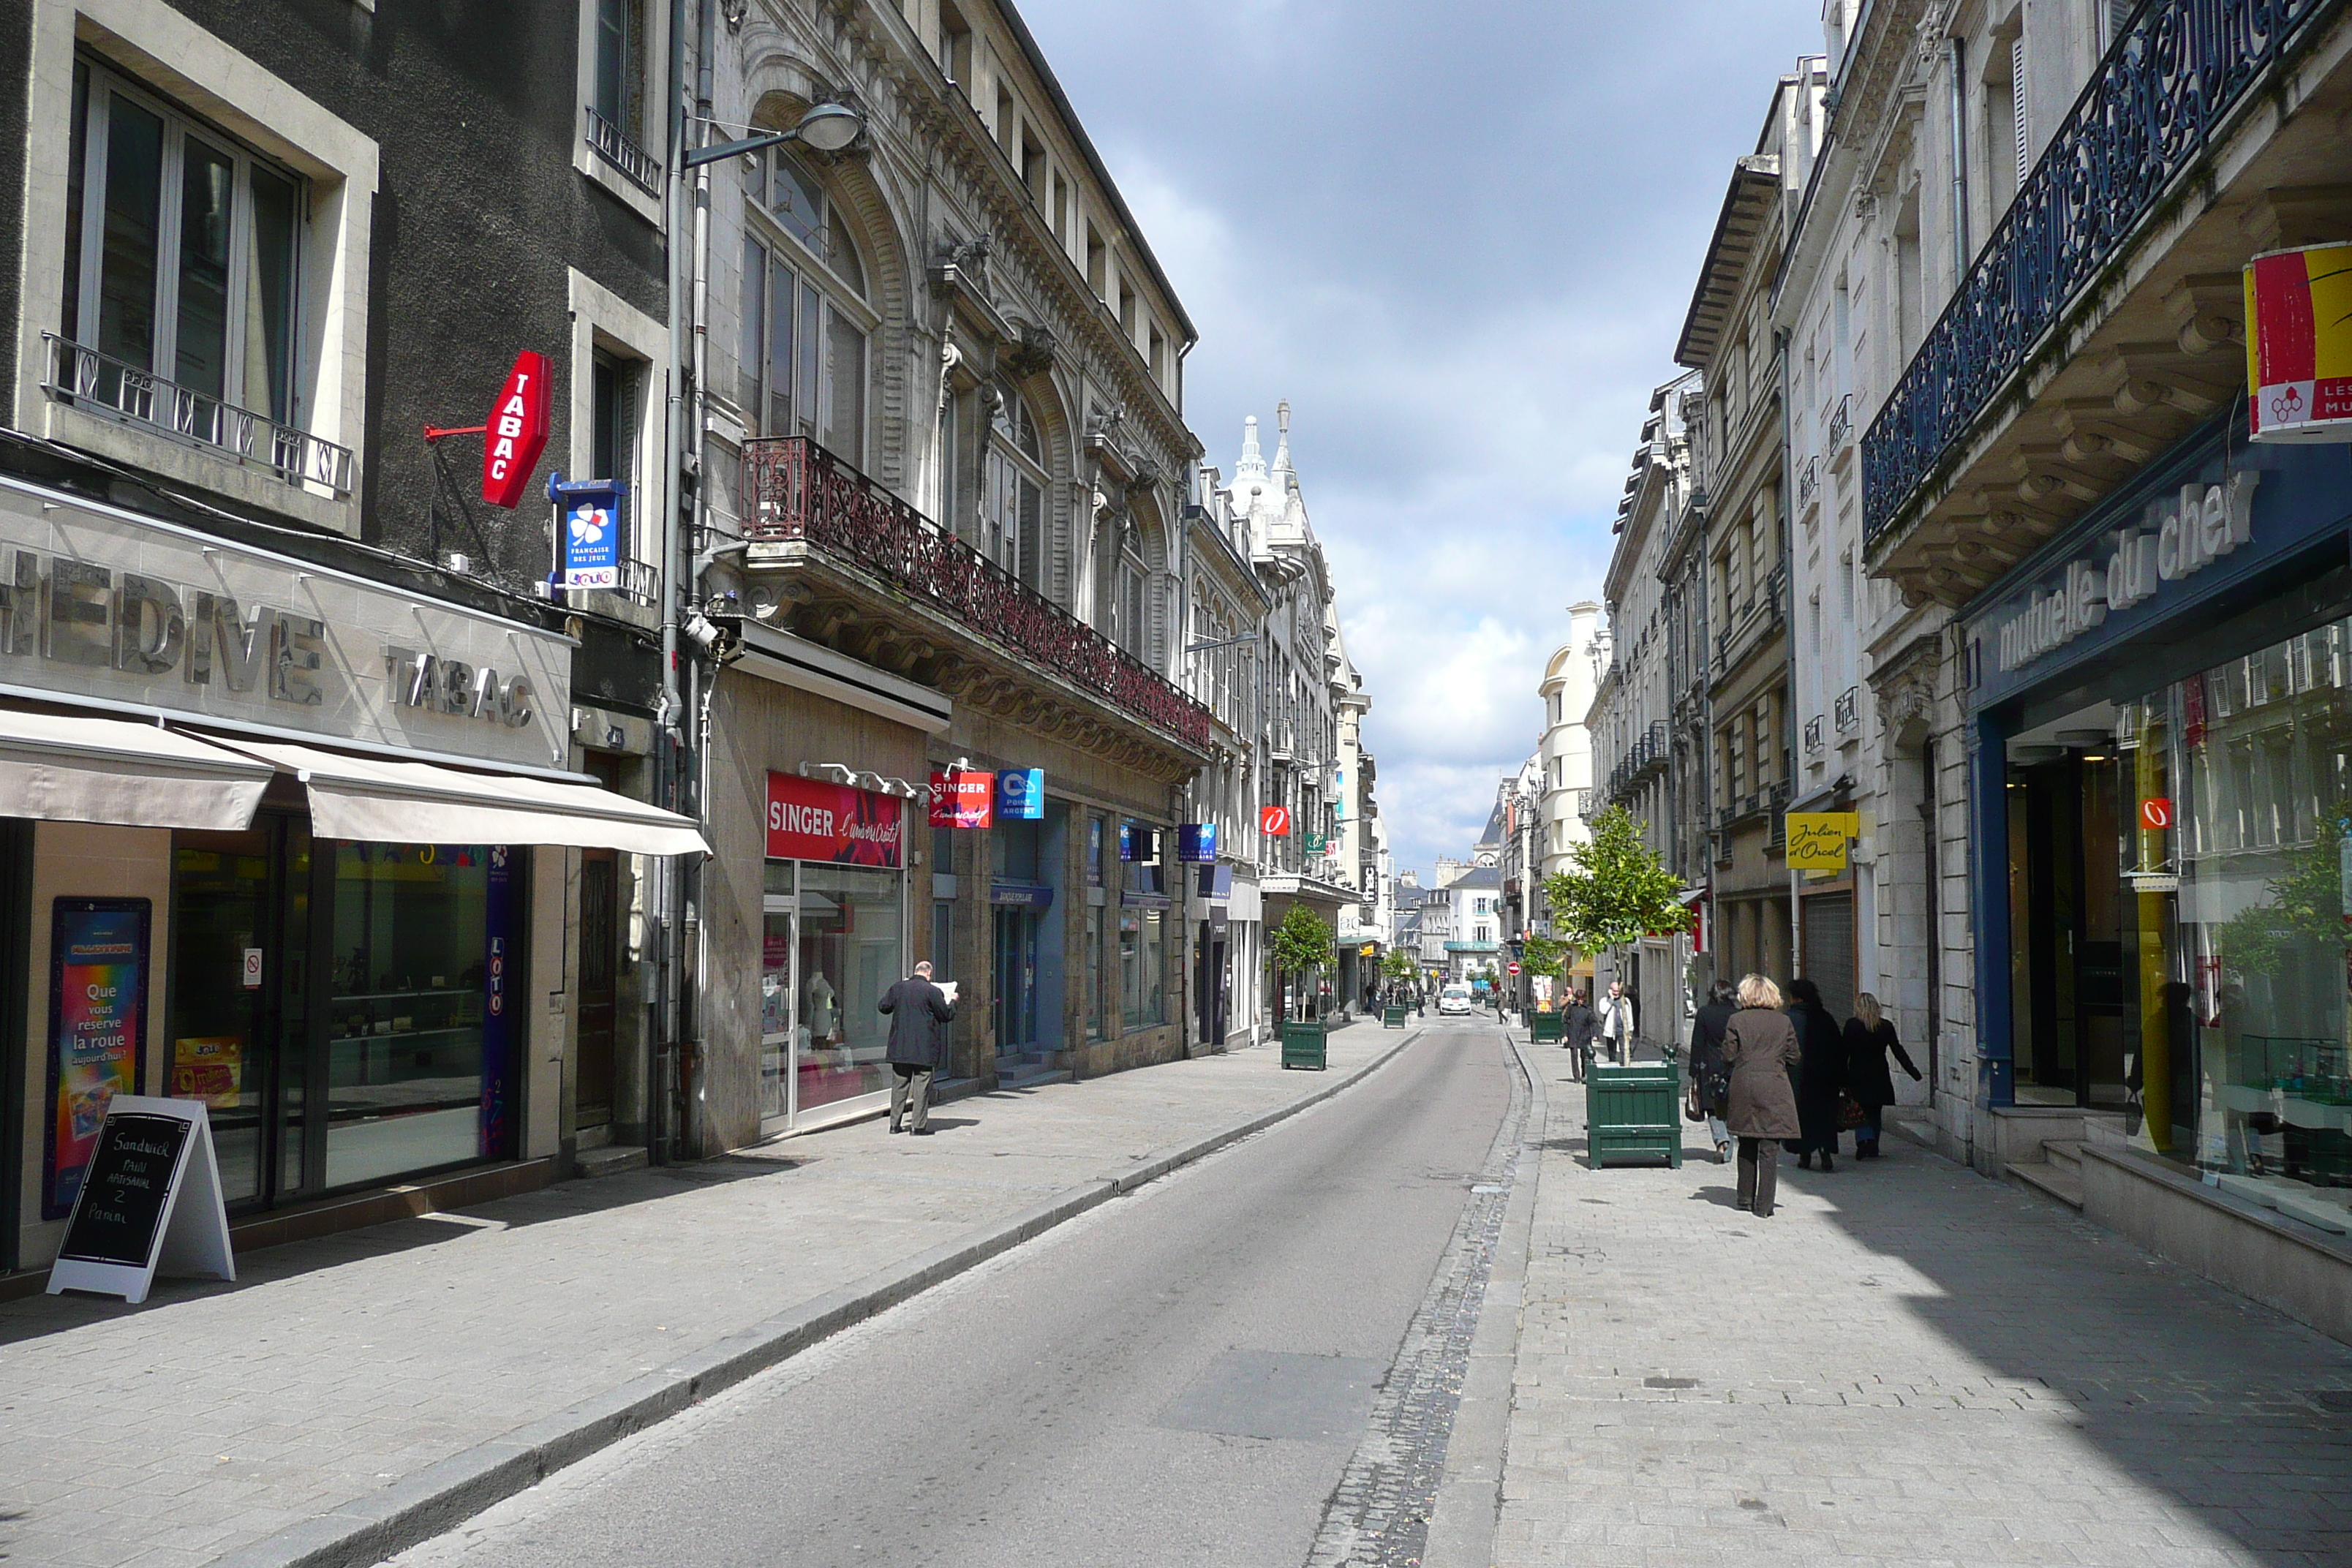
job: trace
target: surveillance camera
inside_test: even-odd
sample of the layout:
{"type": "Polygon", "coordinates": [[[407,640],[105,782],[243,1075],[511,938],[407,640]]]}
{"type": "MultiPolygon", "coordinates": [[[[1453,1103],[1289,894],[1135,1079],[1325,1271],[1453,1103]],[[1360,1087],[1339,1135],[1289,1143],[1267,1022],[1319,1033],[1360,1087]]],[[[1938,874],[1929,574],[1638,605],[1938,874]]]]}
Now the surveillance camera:
{"type": "Polygon", "coordinates": [[[682,629],[696,645],[707,653],[715,647],[721,636],[720,629],[705,616],[698,612],[686,622],[682,629]]]}

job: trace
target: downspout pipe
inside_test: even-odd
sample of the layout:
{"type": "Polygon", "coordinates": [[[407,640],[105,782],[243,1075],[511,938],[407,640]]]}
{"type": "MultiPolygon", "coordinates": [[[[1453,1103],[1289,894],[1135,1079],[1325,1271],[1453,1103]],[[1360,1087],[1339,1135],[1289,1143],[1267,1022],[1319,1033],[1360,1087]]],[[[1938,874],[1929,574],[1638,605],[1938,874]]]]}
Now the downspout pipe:
{"type": "MultiPolygon", "coordinates": [[[[686,146],[685,63],[686,0],[670,0],[667,71],[668,182],[664,234],[667,310],[671,343],[664,410],[664,480],[659,495],[660,697],[654,738],[656,803],[674,812],[679,807],[677,736],[681,715],[677,672],[679,562],[678,482],[682,458],[683,401],[678,379],[686,360],[682,232],[684,183],[679,173],[686,146]]],[[[646,1031],[643,1080],[645,1135],[650,1161],[664,1163],[670,1153],[669,1097],[662,1069],[677,1037],[677,956],[678,866],[674,857],[654,861],[656,928],[654,1026],[646,1031]]]]}
{"type": "Polygon", "coordinates": [[[1948,62],[1950,78],[1949,106],[1951,129],[1952,173],[1953,293],[1957,293],[1968,272],[1972,248],[1970,242],[1969,210],[1966,65],[1966,43],[1956,36],[1948,40],[1948,62]]]}

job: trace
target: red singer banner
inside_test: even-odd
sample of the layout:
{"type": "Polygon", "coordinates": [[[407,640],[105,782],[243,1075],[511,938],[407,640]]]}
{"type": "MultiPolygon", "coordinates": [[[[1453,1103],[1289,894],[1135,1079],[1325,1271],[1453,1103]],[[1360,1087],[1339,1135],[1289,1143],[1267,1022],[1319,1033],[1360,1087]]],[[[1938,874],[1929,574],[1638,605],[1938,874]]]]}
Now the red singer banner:
{"type": "Polygon", "coordinates": [[[551,378],[548,358],[535,351],[524,351],[518,355],[502,389],[491,409],[486,433],[482,493],[488,504],[511,510],[519,504],[549,439],[551,378]]]}
{"type": "Polygon", "coordinates": [[[1271,837],[1286,837],[1290,834],[1291,815],[1287,807],[1275,805],[1263,807],[1261,816],[1262,833],[1271,837]]]}
{"type": "Polygon", "coordinates": [[[992,825],[997,774],[982,769],[958,772],[935,772],[929,777],[930,795],[929,825],[934,827],[964,828],[987,828],[992,825]]]}
{"type": "Polygon", "coordinates": [[[768,774],[767,858],[894,868],[900,866],[904,815],[897,796],[772,772],[768,774]]]}

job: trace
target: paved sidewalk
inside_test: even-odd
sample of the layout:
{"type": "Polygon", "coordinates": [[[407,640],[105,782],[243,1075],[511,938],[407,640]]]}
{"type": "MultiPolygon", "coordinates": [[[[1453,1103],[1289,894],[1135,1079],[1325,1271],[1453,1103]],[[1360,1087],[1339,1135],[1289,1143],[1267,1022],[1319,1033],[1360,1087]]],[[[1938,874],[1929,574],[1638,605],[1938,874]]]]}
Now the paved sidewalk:
{"type": "Polygon", "coordinates": [[[1548,1080],[1549,1120],[1533,1224],[1494,1562],[1500,1568],[1592,1564],[1635,1568],[1756,1563],[1951,1564],[2313,1565],[2352,1562],[2352,1349],[2161,1260],[2056,1207],[1889,1137],[1886,1158],[1819,1173],[1782,1165],[1779,1213],[1760,1222],[1733,1207],[1734,1168],[1716,1165],[1703,1129],[1687,1129],[1684,1168],[1587,1168],[1582,1095],[1556,1047],[1527,1047],[1527,1058],[1548,1080]]]}
{"type": "MultiPolygon", "coordinates": [[[[889,1137],[879,1120],[790,1140],[719,1160],[557,1186],[509,1200],[247,1255],[236,1284],[162,1281],[143,1307],[66,1296],[0,1304],[0,1560],[54,1568],[192,1568],[269,1538],[264,1555],[295,1561],[282,1531],[321,1544],[350,1534],[342,1523],[514,1447],[510,1434],[564,1430],[583,1402],[607,1401],[751,1343],[798,1310],[846,1310],[893,1269],[903,1294],[914,1269],[956,1268],[973,1245],[1007,1246],[1013,1223],[1034,1229],[1239,1124],[1309,1100],[1395,1050],[1412,1035],[1358,1025],[1330,1037],[1330,1072],[1284,1072],[1274,1047],[959,1101],[934,1111],[932,1138],[889,1137]]],[[[557,1443],[531,1458],[541,1468],[579,1456],[557,1443]]]]}

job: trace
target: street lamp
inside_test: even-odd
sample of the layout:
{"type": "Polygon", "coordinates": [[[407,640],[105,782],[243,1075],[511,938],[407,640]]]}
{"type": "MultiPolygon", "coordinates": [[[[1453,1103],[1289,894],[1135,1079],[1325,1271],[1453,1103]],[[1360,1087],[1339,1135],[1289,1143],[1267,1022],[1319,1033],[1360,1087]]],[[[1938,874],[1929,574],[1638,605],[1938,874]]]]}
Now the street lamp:
{"type": "Polygon", "coordinates": [[[817,104],[807,110],[793,129],[712,144],[686,153],[681,166],[687,170],[794,141],[820,153],[838,153],[851,145],[865,128],[864,119],[856,110],[842,104],[817,104]]]}

